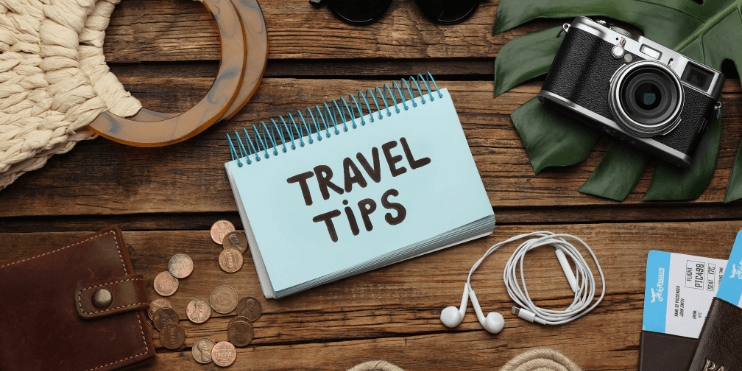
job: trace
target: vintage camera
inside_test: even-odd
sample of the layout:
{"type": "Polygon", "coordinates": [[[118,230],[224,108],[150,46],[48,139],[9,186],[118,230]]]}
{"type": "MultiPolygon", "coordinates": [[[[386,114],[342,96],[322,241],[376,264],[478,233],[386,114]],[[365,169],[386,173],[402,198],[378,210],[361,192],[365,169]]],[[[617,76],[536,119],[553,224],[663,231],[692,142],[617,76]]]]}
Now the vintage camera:
{"type": "Polygon", "coordinates": [[[601,129],[610,134],[677,166],[687,167],[699,138],[709,121],[718,118],[721,106],[720,97],[725,78],[722,73],[641,36],[635,39],[626,30],[584,17],[578,17],[570,24],[565,24],[561,32],[566,34],[539,94],[539,98],[544,104],[601,129]]]}

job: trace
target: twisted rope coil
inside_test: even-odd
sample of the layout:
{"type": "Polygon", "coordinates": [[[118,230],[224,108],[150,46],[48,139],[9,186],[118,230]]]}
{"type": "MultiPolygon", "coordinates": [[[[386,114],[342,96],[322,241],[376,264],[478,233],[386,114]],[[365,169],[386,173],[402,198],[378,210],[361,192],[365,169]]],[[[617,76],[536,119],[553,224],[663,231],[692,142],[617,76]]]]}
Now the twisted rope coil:
{"type": "Polygon", "coordinates": [[[522,353],[515,357],[501,368],[500,371],[583,371],[580,367],[560,352],[549,348],[538,348],[522,353]]]}
{"type": "Polygon", "coordinates": [[[24,173],[41,168],[52,155],[69,152],[78,141],[96,138],[94,133],[84,128],[104,110],[108,109],[118,114],[130,115],[136,113],[141,106],[137,100],[129,95],[105,64],[102,48],[105,29],[117,0],[69,0],[0,0],[0,99],[0,190],[4,189],[24,173]]]}
{"type": "MultiPolygon", "coordinates": [[[[500,371],[583,371],[580,367],[560,352],[549,348],[537,348],[520,354],[500,368],[500,371]]],[[[369,361],[355,366],[347,371],[404,371],[403,369],[386,361],[379,360],[377,361],[369,361]]]]}

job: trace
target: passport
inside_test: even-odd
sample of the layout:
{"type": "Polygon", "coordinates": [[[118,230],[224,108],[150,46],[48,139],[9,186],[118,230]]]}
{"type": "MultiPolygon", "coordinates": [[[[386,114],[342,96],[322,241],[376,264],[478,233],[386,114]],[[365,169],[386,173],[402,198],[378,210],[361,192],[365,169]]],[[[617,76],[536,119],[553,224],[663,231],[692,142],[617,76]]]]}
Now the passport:
{"type": "Polygon", "coordinates": [[[719,371],[742,370],[742,317],[742,276],[742,232],[738,232],[729,260],[726,266],[724,278],[714,299],[703,327],[688,370],[693,371],[719,371]]]}
{"type": "Polygon", "coordinates": [[[685,371],[689,363],[713,299],[719,289],[727,264],[725,260],[658,251],[650,251],[647,261],[644,308],[640,350],[639,370],[664,371],[685,371]]]}

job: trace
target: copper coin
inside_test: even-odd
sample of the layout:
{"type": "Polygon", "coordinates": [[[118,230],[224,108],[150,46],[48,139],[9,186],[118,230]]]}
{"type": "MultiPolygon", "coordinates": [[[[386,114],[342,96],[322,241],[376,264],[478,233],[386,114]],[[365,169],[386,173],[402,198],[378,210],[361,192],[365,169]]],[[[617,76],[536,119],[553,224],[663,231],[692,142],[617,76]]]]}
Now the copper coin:
{"type": "Polygon", "coordinates": [[[223,244],[224,248],[233,248],[239,251],[244,254],[248,247],[248,242],[247,238],[244,233],[235,231],[234,231],[227,234],[223,240],[223,244]]]}
{"type": "Polygon", "coordinates": [[[148,315],[151,321],[152,320],[154,319],[154,314],[157,310],[165,307],[172,308],[172,306],[168,300],[166,299],[157,299],[151,302],[148,311],[148,315]]]}
{"type": "Polygon", "coordinates": [[[214,242],[221,245],[223,242],[225,236],[229,233],[236,230],[235,229],[234,225],[230,222],[226,220],[220,220],[212,225],[211,230],[211,236],[214,242]]]}
{"type": "Polygon", "coordinates": [[[182,254],[177,254],[171,258],[168,265],[169,272],[176,278],[181,279],[188,277],[192,272],[194,267],[192,259],[188,255],[182,254]]]}
{"type": "Polygon", "coordinates": [[[228,339],[234,346],[239,347],[244,347],[250,344],[253,339],[253,327],[250,322],[242,321],[234,321],[228,328],[228,339]]]}
{"type": "Polygon", "coordinates": [[[158,331],[162,332],[165,325],[171,323],[178,324],[179,320],[179,315],[174,309],[170,308],[159,308],[154,314],[153,322],[158,331]]]}
{"type": "Polygon", "coordinates": [[[210,339],[206,338],[202,338],[195,342],[192,348],[192,356],[198,363],[205,364],[212,362],[212,355],[211,357],[212,350],[215,345],[214,341],[210,339]]]}
{"type": "Polygon", "coordinates": [[[186,309],[186,313],[190,321],[194,323],[199,324],[206,322],[209,318],[211,314],[211,307],[205,300],[201,299],[193,299],[188,305],[186,309]]]}
{"type": "Polygon", "coordinates": [[[213,361],[217,366],[224,367],[230,366],[234,363],[237,354],[234,345],[227,341],[223,341],[218,343],[213,347],[212,352],[212,357],[213,361]]]}
{"type": "Polygon", "coordinates": [[[240,300],[236,309],[238,315],[247,317],[251,322],[255,322],[262,314],[262,306],[258,300],[251,297],[247,297],[240,300]]]}
{"type": "Polygon", "coordinates": [[[237,305],[238,297],[236,291],[232,288],[228,286],[219,286],[212,291],[210,298],[210,303],[212,308],[217,312],[223,314],[227,314],[231,312],[235,309],[237,305]]]}
{"type": "Polygon", "coordinates": [[[179,282],[169,271],[164,271],[157,275],[154,281],[154,286],[155,290],[159,295],[164,296],[171,296],[177,291],[179,282]]]}
{"type": "Polygon", "coordinates": [[[169,323],[164,325],[159,338],[162,345],[166,348],[171,350],[175,350],[179,348],[184,344],[186,336],[183,328],[177,324],[173,323],[169,323]]]}
{"type": "Polygon", "coordinates": [[[240,270],[243,264],[243,258],[241,252],[233,248],[225,248],[221,253],[219,257],[219,262],[220,266],[225,272],[230,273],[234,273],[240,270]]]}
{"type": "Polygon", "coordinates": [[[240,316],[238,315],[231,319],[227,326],[228,330],[230,326],[232,326],[233,323],[237,321],[241,321],[251,323],[251,322],[248,317],[240,316]]]}

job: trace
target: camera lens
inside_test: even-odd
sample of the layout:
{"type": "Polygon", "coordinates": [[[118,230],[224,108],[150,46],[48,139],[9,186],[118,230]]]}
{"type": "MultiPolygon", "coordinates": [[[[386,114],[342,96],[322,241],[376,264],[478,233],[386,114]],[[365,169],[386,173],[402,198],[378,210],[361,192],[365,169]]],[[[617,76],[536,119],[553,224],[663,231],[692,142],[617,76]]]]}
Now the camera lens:
{"type": "Polygon", "coordinates": [[[654,61],[639,61],[625,66],[618,70],[611,82],[609,101],[613,115],[619,125],[626,131],[636,136],[647,137],[666,134],[673,130],[679,123],[680,112],[683,106],[684,94],[680,81],[676,74],[665,65],[654,61]]]}
{"type": "Polygon", "coordinates": [[[643,110],[650,111],[658,107],[662,99],[662,94],[660,88],[655,84],[651,82],[645,82],[636,87],[634,95],[635,102],[639,108],[643,110]]]}

